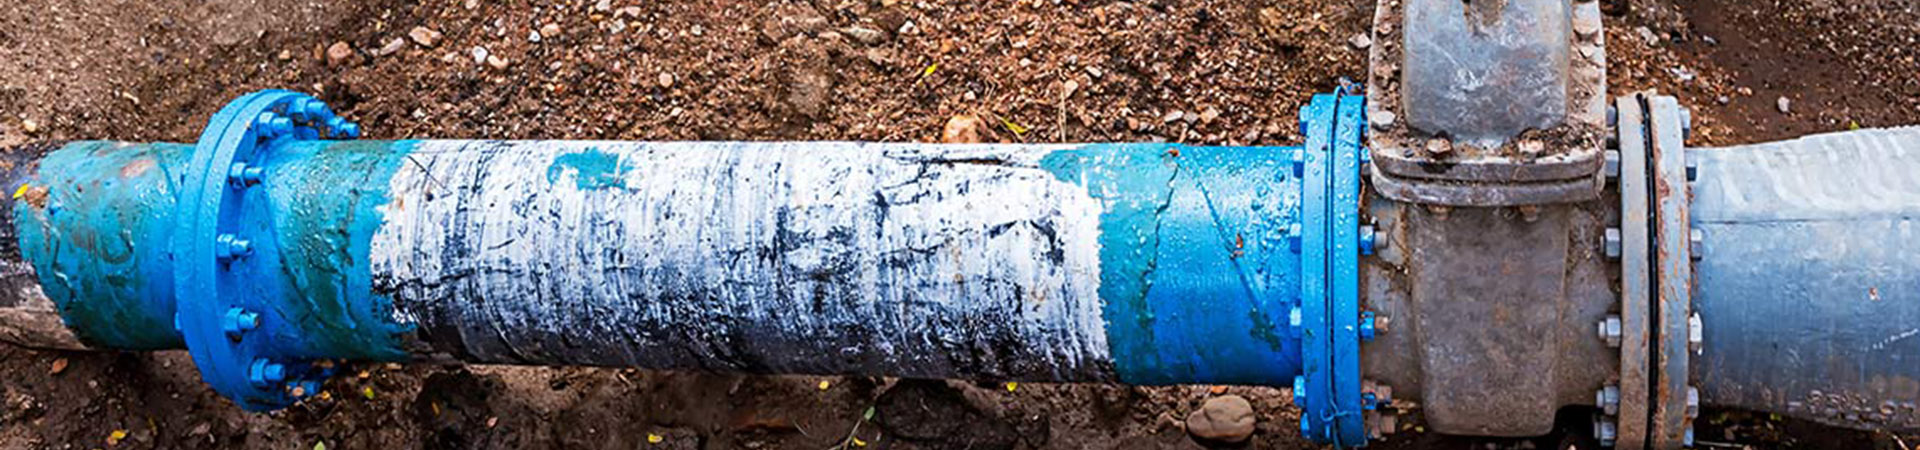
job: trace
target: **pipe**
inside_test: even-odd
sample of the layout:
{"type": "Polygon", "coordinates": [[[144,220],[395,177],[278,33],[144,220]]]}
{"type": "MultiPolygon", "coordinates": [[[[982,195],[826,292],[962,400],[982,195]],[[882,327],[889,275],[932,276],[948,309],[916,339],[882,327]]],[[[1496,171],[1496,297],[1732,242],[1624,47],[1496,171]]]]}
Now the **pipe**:
{"type": "Polygon", "coordinates": [[[1775,412],[1834,425],[1866,429],[1920,430],[1915,401],[1920,398],[1920,285],[1920,230],[1915,229],[1920,203],[1920,126],[1817,135],[1789,141],[1727,148],[1698,149],[1690,153],[1700,168],[1693,199],[1693,221],[1703,235],[1704,256],[1697,264],[1697,305],[1703,347],[1695,358],[1702,402],[1775,412]]]}
{"type": "MultiPolygon", "coordinates": [[[[1286,323],[1286,295],[1299,281],[1297,261],[1287,249],[1284,224],[1299,202],[1290,149],[1131,144],[1064,146],[962,146],[837,143],[650,143],[530,141],[294,141],[275,145],[264,165],[267,220],[251,239],[254,252],[281,255],[261,276],[286,273],[261,321],[293,324],[287,357],[392,360],[446,356],[477,363],[593,365],[748,372],[1110,382],[1283,384],[1299,372],[1296,339],[1273,325],[1286,323]]],[[[23,253],[70,327],[90,346],[121,349],[182,348],[181,335],[173,330],[167,247],[178,177],[192,146],[76,141],[46,154],[13,211],[23,253]]]]}

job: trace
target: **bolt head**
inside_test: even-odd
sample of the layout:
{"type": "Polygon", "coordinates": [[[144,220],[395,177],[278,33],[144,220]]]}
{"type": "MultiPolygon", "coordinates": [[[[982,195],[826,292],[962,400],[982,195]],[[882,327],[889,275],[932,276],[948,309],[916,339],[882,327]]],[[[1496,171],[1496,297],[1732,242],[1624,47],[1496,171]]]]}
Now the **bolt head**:
{"type": "Polygon", "coordinates": [[[1610,179],[1617,179],[1620,174],[1620,152],[1617,150],[1608,150],[1604,152],[1605,163],[1603,171],[1606,177],[1610,179]]]}
{"type": "Polygon", "coordinates": [[[1700,353],[1703,349],[1703,323],[1698,313],[1694,313],[1689,316],[1688,321],[1689,330],[1688,333],[1688,347],[1690,351],[1696,354],[1700,353]]]}
{"type": "Polygon", "coordinates": [[[1606,416],[1597,416],[1594,423],[1594,435],[1603,447],[1610,447],[1614,445],[1614,441],[1617,433],[1617,425],[1613,418],[1606,416]]]}
{"type": "Polygon", "coordinates": [[[1685,417],[1689,419],[1697,418],[1699,414],[1700,405],[1698,389],[1689,385],[1686,391],[1686,400],[1685,417]]]}
{"type": "MultiPolygon", "coordinates": [[[[1292,399],[1296,406],[1305,407],[1307,400],[1307,384],[1304,375],[1297,375],[1293,381],[1293,388],[1292,399]]],[[[1301,421],[1305,423],[1305,417],[1301,421]]]]}
{"type": "Polygon", "coordinates": [[[1623,329],[1621,318],[1616,315],[1609,315],[1598,323],[1598,336],[1605,342],[1608,347],[1615,348],[1620,347],[1623,334],[1623,329]]]}
{"type": "Polygon", "coordinates": [[[1621,230],[1618,228],[1607,228],[1604,233],[1603,240],[1603,252],[1608,259],[1612,260],[1616,260],[1620,258],[1623,252],[1623,239],[1621,230]]]}
{"type": "Polygon", "coordinates": [[[1375,253],[1376,239],[1376,232],[1373,226],[1369,225],[1361,226],[1358,234],[1359,246],[1359,250],[1362,255],[1372,255],[1375,253]]]}
{"type": "Polygon", "coordinates": [[[1605,415],[1612,416],[1617,415],[1620,402],[1620,391],[1617,385],[1608,385],[1595,392],[1596,406],[1600,407],[1605,415]]]}
{"type": "Polygon", "coordinates": [[[1689,247],[1690,257],[1695,260],[1699,260],[1703,258],[1704,254],[1704,231],[1700,229],[1689,229],[1689,247]]]}

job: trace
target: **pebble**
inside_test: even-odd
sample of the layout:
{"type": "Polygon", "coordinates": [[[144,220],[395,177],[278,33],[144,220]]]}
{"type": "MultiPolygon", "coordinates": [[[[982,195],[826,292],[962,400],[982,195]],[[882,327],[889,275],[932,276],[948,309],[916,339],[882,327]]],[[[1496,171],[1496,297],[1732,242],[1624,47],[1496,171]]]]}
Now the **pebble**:
{"type": "Polygon", "coordinates": [[[424,27],[415,27],[409,31],[408,35],[416,44],[429,48],[434,47],[443,36],[440,32],[424,27]]]}
{"type": "Polygon", "coordinates": [[[1103,70],[1097,67],[1090,66],[1086,68],[1086,71],[1092,79],[1100,79],[1104,74],[1103,70]]]}
{"type": "Polygon", "coordinates": [[[404,49],[407,41],[406,39],[397,37],[390,40],[375,52],[377,56],[385,56],[390,55],[404,49]]]}
{"type": "Polygon", "coordinates": [[[1348,40],[1350,45],[1357,49],[1368,49],[1372,44],[1372,39],[1366,34],[1357,34],[1348,40]]]}
{"type": "Polygon", "coordinates": [[[529,32],[528,41],[532,43],[538,43],[542,41],[542,35],[536,30],[529,32]]]}
{"type": "Polygon", "coordinates": [[[540,35],[546,38],[550,38],[558,36],[562,33],[562,29],[557,23],[549,23],[542,26],[539,30],[540,35]]]}
{"type": "Polygon", "coordinates": [[[605,12],[612,9],[612,0],[598,0],[593,7],[595,11],[605,12]]]}
{"type": "Polygon", "coordinates": [[[886,37],[885,33],[876,29],[864,27],[857,26],[839,29],[841,33],[861,43],[869,45],[875,45],[884,41],[886,37]]]}
{"type": "Polygon", "coordinates": [[[283,49],[277,54],[276,58],[282,61],[287,61],[292,59],[292,51],[283,49]]]}
{"type": "Polygon", "coordinates": [[[31,119],[24,119],[21,123],[22,130],[27,134],[35,134],[40,130],[38,123],[31,119]]]}
{"type": "Polygon", "coordinates": [[[485,61],[487,65],[497,70],[505,69],[510,65],[509,61],[496,55],[489,55],[485,61]]]}
{"type": "Polygon", "coordinates": [[[1523,154],[1532,155],[1536,155],[1545,150],[1545,143],[1537,140],[1525,140],[1518,142],[1517,147],[1523,154]]]}
{"type": "Polygon", "coordinates": [[[663,72],[658,75],[657,80],[660,87],[665,88],[671,88],[675,82],[675,78],[671,73],[663,72]]]}
{"type": "Polygon", "coordinates": [[[1381,110],[1373,113],[1369,116],[1371,124],[1376,128],[1383,129],[1390,127],[1397,119],[1397,115],[1391,111],[1381,110]]]}
{"type": "Polygon", "coordinates": [[[343,41],[338,41],[327,48],[326,53],[327,61],[329,65],[339,66],[351,63],[355,55],[351,46],[347,43],[343,41]]]}
{"type": "MultiPolygon", "coordinates": [[[[629,6],[627,7],[623,7],[614,12],[615,17],[626,17],[639,18],[644,11],[641,7],[635,6],[629,6]]],[[[697,36],[700,34],[696,31],[695,35],[697,36]]],[[[697,24],[694,29],[698,30],[697,24]]]]}
{"type": "Polygon", "coordinates": [[[1716,102],[1721,105],[1726,105],[1730,103],[1730,97],[1725,95],[1721,95],[1716,97],[1716,102]]]}
{"type": "Polygon", "coordinates": [[[1451,142],[1445,138],[1435,138],[1427,140],[1425,147],[1430,154],[1437,155],[1444,155],[1452,150],[1451,142]]]}
{"type": "Polygon", "coordinates": [[[1217,119],[1221,115],[1221,111],[1214,107],[1210,106],[1207,109],[1201,112],[1198,118],[1202,123],[1210,123],[1217,119]]]}
{"type": "Polygon", "coordinates": [[[489,56],[491,56],[489,50],[484,47],[478,46],[474,46],[470,52],[470,54],[476,64],[483,64],[487,62],[489,56]]]}
{"type": "Polygon", "coordinates": [[[1245,441],[1255,430],[1255,417],[1250,402],[1236,394],[1209,398],[1200,409],[1195,411],[1188,416],[1186,421],[1187,431],[1195,437],[1217,442],[1236,443],[1245,441]]]}
{"type": "Polygon", "coordinates": [[[1170,123],[1181,120],[1186,114],[1180,110],[1171,110],[1163,116],[1163,123],[1170,123]]]}
{"type": "Polygon", "coordinates": [[[979,143],[983,142],[981,130],[985,127],[984,122],[977,116],[969,114],[962,114],[951,117],[944,126],[941,137],[941,143],[960,144],[979,143]]]}
{"type": "Polygon", "coordinates": [[[1776,107],[1780,113],[1786,114],[1791,112],[1791,100],[1784,96],[1779,96],[1776,101],[1776,107]]]}

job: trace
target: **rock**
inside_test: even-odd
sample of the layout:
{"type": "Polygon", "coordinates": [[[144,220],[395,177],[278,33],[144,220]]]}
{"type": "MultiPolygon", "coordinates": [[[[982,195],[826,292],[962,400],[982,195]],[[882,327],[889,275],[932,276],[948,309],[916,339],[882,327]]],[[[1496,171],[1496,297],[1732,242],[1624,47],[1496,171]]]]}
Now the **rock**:
{"type": "Polygon", "coordinates": [[[1348,43],[1356,49],[1368,49],[1372,44],[1372,38],[1366,34],[1357,34],[1349,39],[1348,43]]]}
{"type": "Polygon", "coordinates": [[[644,11],[640,6],[628,6],[626,7],[622,7],[615,11],[615,17],[623,17],[640,18],[644,11]]]}
{"type": "Polygon", "coordinates": [[[1517,143],[1517,147],[1521,153],[1528,155],[1536,155],[1545,150],[1545,143],[1537,140],[1523,140],[1517,143]]]}
{"type": "Polygon", "coordinates": [[[1372,126],[1378,129],[1385,129],[1391,127],[1397,119],[1397,114],[1391,111],[1381,110],[1368,115],[1372,126]]]}
{"type": "Polygon", "coordinates": [[[442,37],[442,33],[425,27],[417,27],[410,30],[408,34],[412,41],[421,46],[430,48],[435,47],[442,37]]]}
{"type": "Polygon", "coordinates": [[[1022,431],[1000,415],[981,409],[984,405],[968,400],[963,392],[943,381],[923,380],[900,380],[876,399],[874,406],[876,424],[893,438],[913,444],[913,448],[934,448],[988,450],[1012,450],[1023,441],[1022,431]]]}
{"type": "Polygon", "coordinates": [[[485,61],[488,66],[496,70],[501,70],[505,69],[510,65],[509,61],[496,55],[490,55],[486,57],[485,61]]]}
{"type": "Polygon", "coordinates": [[[329,65],[338,66],[343,66],[352,63],[356,55],[352,47],[347,43],[343,41],[337,41],[326,49],[326,59],[329,65]]]}
{"type": "Polygon", "coordinates": [[[839,29],[839,32],[861,43],[869,45],[876,45],[884,42],[887,36],[885,32],[875,29],[866,27],[856,26],[839,29]]]}
{"type": "Polygon", "coordinates": [[[1776,101],[1776,106],[1779,112],[1785,114],[1791,113],[1791,100],[1784,96],[1779,96],[1776,101]]]}
{"type": "Polygon", "coordinates": [[[675,78],[671,73],[663,72],[658,75],[657,80],[659,86],[663,88],[671,88],[675,82],[675,78]]]}
{"type": "Polygon", "coordinates": [[[1446,154],[1452,150],[1451,142],[1445,138],[1435,138],[1427,140],[1425,147],[1430,154],[1438,156],[1446,154]]]}
{"type": "Polygon", "coordinates": [[[960,144],[979,143],[983,142],[983,131],[987,126],[984,120],[973,114],[962,114],[951,117],[946,123],[942,131],[941,143],[960,144]]]}
{"type": "Polygon", "coordinates": [[[593,8],[595,11],[602,12],[606,12],[612,10],[612,0],[597,0],[593,8]]]}
{"type": "Polygon", "coordinates": [[[1722,105],[1726,105],[1730,103],[1731,98],[1725,95],[1721,95],[1716,97],[1716,103],[1722,105]]]}
{"type": "Polygon", "coordinates": [[[40,130],[38,123],[31,119],[25,119],[21,121],[21,127],[23,132],[30,135],[35,134],[40,130]]]}
{"type": "Polygon", "coordinates": [[[1246,441],[1255,430],[1255,417],[1250,402],[1238,395],[1226,395],[1208,399],[1200,409],[1193,412],[1188,416],[1186,423],[1188,433],[1197,438],[1210,441],[1226,443],[1236,443],[1246,441]]]}
{"type": "Polygon", "coordinates": [[[396,37],[391,39],[384,45],[375,52],[376,56],[387,56],[396,53],[405,48],[407,40],[403,38],[396,37]]]}
{"type": "Polygon", "coordinates": [[[476,64],[482,64],[486,63],[489,56],[491,56],[489,51],[487,48],[480,46],[475,46],[470,50],[470,54],[476,64]]]}
{"type": "Polygon", "coordinates": [[[1220,110],[1215,107],[1210,106],[1201,112],[1198,117],[1199,121],[1204,124],[1209,124],[1218,118],[1222,114],[1220,110]]]}
{"type": "Polygon", "coordinates": [[[1098,67],[1090,66],[1086,68],[1086,70],[1090,77],[1096,80],[1101,78],[1105,72],[1098,67]]]}
{"type": "Polygon", "coordinates": [[[528,41],[532,43],[540,43],[543,37],[537,30],[529,31],[528,41]]]}
{"type": "Polygon", "coordinates": [[[538,31],[543,38],[549,39],[557,37],[563,32],[562,28],[556,23],[549,23],[542,26],[538,31]]]}
{"type": "Polygon", "coordinates": [[[281,61],[287,61],[292,59],[292,52],[289,50],[282,49],[276,56],[277,59],[281,61]]]}
{"type": "Polygon", "coordinates": [[[1171,123],[1182,120],[1185,116],[1184,112],[1176,109],[1168,112],[1162,117],[1163,123],[1171,123]]]}

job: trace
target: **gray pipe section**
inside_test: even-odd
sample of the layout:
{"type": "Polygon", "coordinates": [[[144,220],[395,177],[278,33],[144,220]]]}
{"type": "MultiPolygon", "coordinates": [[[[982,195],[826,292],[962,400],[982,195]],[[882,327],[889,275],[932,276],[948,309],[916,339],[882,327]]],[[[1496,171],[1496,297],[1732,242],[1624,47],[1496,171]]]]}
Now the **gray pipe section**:
{"type": "Polygon", "coordinates": [[[1692,208],[1693,224],[1705,234],[1705,256],[1697,264],[1696,308],[1703,321],[1704,350],[1693,358],[1703,403],[1777,412],[1835,425],[1869,429],[1920,429],[1915,399],[1920,398],[1920,233],[1914,221],[1920,217],[1920,127],[1845,132],[1756,145],[1689,150],[1699,167],[1692,208]]]}

